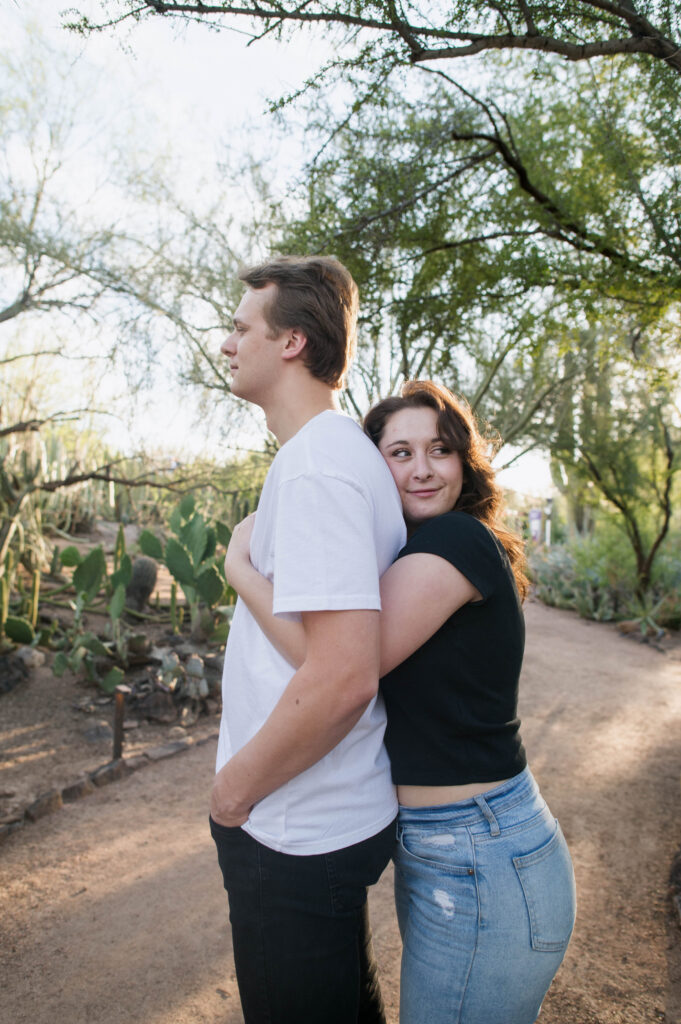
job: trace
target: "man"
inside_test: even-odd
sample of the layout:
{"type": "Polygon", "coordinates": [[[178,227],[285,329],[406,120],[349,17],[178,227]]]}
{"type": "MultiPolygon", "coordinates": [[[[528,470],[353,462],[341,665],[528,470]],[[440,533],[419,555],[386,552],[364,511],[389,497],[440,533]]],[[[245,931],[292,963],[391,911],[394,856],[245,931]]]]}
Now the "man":
{"type": "Polygon", "coordinates": [[[358,293],[349,272],[336,260],[323,257],[281,257],[239,275],[248,287],[234,316],[234,331],[220,348],[230,361],[233,393],[264,408],[268,425],[281,444],[264,485],[251,540],[251,561],[274,585],[273,612],[302,619],[308,648],[303,664],[296,672],[269,642],[242,601],[237,604],[225,656],[222,719],[211,807],[211,828],[229,900],[237,977],[246,1024],[349,1024],[385,1021],[373,958],[366,906],[366,886],[377,881],[393,848],[396,802],[382,740],[385,722],[382,701],[377,702],[379,579],[405,541],[399,497],[381,455],[352,420],[338,413],[335,400],[354,348],[358,293]]]}

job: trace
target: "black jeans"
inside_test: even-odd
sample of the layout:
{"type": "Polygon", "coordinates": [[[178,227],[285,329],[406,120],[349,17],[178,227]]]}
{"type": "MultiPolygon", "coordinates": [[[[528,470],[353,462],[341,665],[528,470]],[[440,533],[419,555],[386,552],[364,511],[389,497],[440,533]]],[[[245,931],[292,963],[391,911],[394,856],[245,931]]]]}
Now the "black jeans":
{"type": "Polygon", "coordinates": [[[375,883],[388,863],[395,845],[395,823],[370,839],[328,854],[297,856],[274,851],[253,839],[242,829],[222,826],[211,819],[210,824],[229,900],[237,980],[246,1024],[384,1024],[385,1017],[372,946],[365,887],[375,883]]]}

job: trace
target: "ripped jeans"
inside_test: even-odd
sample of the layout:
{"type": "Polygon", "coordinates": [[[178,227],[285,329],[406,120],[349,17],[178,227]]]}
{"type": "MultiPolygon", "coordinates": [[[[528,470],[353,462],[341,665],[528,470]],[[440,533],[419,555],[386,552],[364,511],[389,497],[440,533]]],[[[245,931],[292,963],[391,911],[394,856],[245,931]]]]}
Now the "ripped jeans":
{"type": "Polygon", "coordinates": [[[396,907],[403,944],[399,1024],[531,1024],[536,1020],[544,997],[566,951],[575,920],[575,885],[571,859],[563,834],[541,796],[529,769],[481,796],[449,805],[400,809],[395,870],[396,907]]]}

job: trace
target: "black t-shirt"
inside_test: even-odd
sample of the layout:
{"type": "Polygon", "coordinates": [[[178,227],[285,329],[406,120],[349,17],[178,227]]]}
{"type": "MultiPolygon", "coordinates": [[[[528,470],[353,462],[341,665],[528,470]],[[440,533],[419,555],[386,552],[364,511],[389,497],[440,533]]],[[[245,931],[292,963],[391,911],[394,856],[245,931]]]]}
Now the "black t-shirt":
{"type": "Polygon", "coordinates": [[[421,524],[397,557],[418,553],[436,554],[453,564],[479,591],[483,600],[466,604],[454,613],[426,643],[380,681],[387,710],[386,746],[391,762],[394,783],[406,785],[453,785],[501,780],[518,774],[527,765],[517,717],[518,683],[524,648],[524,618],[510,563],[504,548],[491,530],[466,512],[452,511],[421,524]]]}

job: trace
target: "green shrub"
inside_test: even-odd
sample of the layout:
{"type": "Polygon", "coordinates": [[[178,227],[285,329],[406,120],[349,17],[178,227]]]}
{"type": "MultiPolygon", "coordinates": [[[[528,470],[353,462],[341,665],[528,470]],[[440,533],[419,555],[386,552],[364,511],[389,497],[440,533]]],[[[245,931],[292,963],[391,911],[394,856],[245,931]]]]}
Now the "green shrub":
{"type": "MultiPolygon", "coordinates": [[[[681,629],[681,556],[672,556],[668,550],[658,557],[654,566],[652,582],[652,592],[655,600],[660,606],[655,620],[663,627],[676,630],[681,629]]],[[[676,552],[681,551],[681,544],[678,539],[674,545],[676,552]]]]}
{"type": "Polygon", "coordinates": [[[548,605],[577,611],[582,617],[602,621],[629,619],[646,619],[659,627],[675,629],[681,628],[681,558],[671,552],[680,550],[678,540],[671,540],[656,560],[651,587],[642,602],[636,593],[636,567],[633,553],[625,535],[605,523],[594,535],[547,549],[538,545],[531,549],[528,556],[528,574],[537,597],[548,605]]]}

